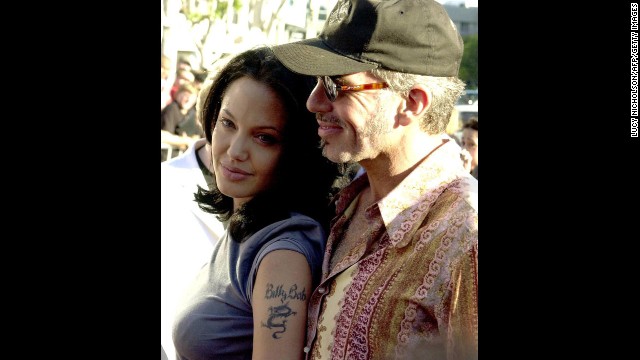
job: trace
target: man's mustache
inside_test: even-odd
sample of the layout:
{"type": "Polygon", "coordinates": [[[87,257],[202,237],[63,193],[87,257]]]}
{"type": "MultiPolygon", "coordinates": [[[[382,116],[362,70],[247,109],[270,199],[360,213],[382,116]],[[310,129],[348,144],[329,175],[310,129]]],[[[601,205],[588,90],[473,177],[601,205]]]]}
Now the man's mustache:
{"type": "Polygon", "coordinates": [[[335,124],[340,125],[342,124],[342,121],[338,118],[334,116],[323,114],[316,114],[316,117],[317,121],[318,121],[335,124]]]}

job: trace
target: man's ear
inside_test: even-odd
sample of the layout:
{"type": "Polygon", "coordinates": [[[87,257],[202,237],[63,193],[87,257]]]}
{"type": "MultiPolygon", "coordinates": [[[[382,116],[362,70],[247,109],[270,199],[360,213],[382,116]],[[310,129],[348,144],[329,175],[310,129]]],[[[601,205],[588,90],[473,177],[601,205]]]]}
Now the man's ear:
{"type": "Polygon", "coordinates": [[[417,84],[410,91],[404,102],[404,108],[399,115],[399,124],[405,126],[421,117],[428,108],[430,104],[431,97],[431,93],[429,89],[421,85],[417,84]]]}

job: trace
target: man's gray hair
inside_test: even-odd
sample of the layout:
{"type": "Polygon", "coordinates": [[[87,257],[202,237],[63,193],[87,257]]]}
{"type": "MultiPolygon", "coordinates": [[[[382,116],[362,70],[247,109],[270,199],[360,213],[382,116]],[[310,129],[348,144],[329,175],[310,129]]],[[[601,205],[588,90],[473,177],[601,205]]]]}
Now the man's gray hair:
{"type": "Polygon", "coordinates": [[[465,84],[458,77],[443,77],[425,76],[391,71],[378,68],[370,71],[373,75],[389,84],[389,89],[399,94],[404,98],[408,97],[409,92],[413,85],[418,83],[430,89],[432,96],[430,107],[421,119],[420,128],[428,134],[435,134],[444,133],[457,100],[460,96],[465,88],[465,84]]]}

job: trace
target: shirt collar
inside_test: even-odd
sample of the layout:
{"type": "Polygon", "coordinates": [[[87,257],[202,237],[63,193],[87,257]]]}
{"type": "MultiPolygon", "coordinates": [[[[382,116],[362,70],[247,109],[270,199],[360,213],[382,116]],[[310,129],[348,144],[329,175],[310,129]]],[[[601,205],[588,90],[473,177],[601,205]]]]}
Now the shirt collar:
{"type": "MultiPolygon", "coordinates": [[[[454,179],[464,177],[464,171],[460,157],[460,148],[449,137],[443,137],[443,144],[437,147],[420,161],[419,165],[386,196],[367,210],[368,213],[373,207],[378,206],[381,215],[388,233],[392,246],[402,247],[407,245],[433,203],[444,190],[451,186],[454,179]]],[[[369,185],[368,176],[360,176],[349,184],[341,193],[336,203],[336,210],[338,214],[343,213],[346,208],[361,191],[369,185]]]]}

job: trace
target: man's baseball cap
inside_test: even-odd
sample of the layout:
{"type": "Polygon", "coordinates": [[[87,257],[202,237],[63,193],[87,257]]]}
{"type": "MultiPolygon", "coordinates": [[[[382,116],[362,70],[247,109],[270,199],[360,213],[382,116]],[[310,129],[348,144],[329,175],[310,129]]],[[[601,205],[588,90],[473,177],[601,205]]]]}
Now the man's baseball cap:
{"type": "Polygon", "coordinates": [[[330,76],[350,74],[380,68],[399,72],[433,76],[458,76],[463,49],[463,40],[442,5],[433,0],[338,0],[318,37],[291,43],[274,46],[273,50],[278,59],[289,69],[298,73],[315,76],[326,75],[330,76]]]}

